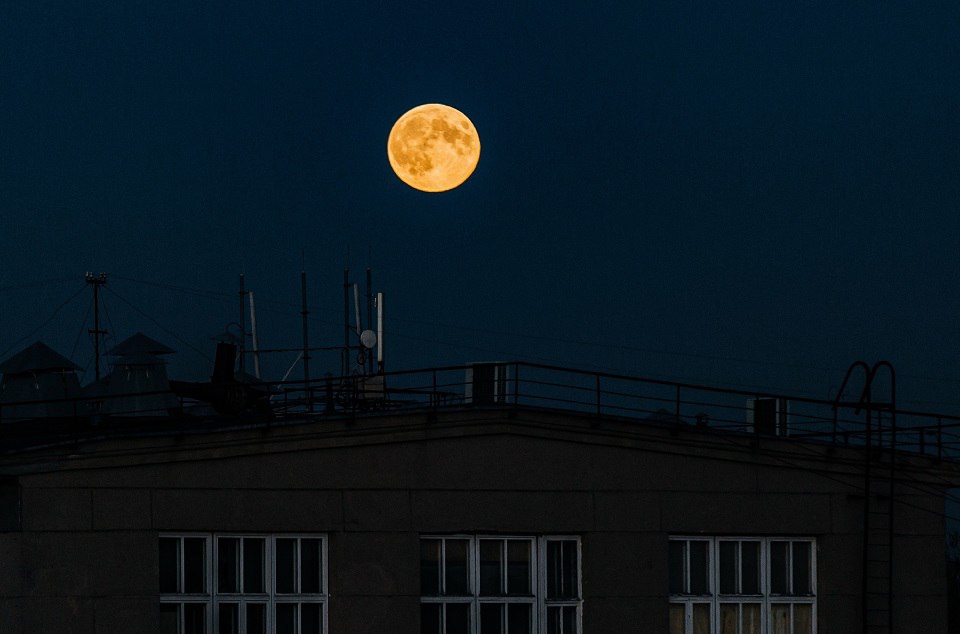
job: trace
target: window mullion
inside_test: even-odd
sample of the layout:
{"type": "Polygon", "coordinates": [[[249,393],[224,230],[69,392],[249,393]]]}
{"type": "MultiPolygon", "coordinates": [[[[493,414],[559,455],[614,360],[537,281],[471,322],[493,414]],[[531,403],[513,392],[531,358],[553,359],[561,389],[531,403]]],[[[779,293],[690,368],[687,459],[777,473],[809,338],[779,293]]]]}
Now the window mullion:
{"type": "Polygon", "coordinates": [[[471,623],[472,629],[478,631],[480,619],[480,566],[479,562],[480,556],[480,539],[475,536],[470,538],[469,547],[470,549],[468,561],[471,568],[470,571],[471,586],[470,590],[472,594],[471,609],[472,618],[471,623]]]}
{"type": "MultiPolygon", "coordinates": [[[[440,546],[439,568],[440,578],[440,592],[441,596],[446,596],[446,567],[445,563],[446,559],[446,539],[440,539],[440,546]]],[[[444,634],[445,630],[445,609],[444,607],[442,618],[441,629],[443,630],[440,634],[444,634]]]]}

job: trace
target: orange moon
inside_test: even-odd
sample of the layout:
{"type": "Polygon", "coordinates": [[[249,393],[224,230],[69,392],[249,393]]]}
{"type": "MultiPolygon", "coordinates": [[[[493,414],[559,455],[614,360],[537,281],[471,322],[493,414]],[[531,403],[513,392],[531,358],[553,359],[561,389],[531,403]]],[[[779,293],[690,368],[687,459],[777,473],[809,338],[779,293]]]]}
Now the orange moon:
{"type": "Polygon", "coordinates": [[[390,165],[398,177],[409,186],[424,192],[443,192],[457,187],[467,180],[476,168],[480,153],[480,142],[478,134],[471,121],[460,110],[441,104],[424,104],[409,110],[396,121],[388,137],[387,152],[390,165]]]}

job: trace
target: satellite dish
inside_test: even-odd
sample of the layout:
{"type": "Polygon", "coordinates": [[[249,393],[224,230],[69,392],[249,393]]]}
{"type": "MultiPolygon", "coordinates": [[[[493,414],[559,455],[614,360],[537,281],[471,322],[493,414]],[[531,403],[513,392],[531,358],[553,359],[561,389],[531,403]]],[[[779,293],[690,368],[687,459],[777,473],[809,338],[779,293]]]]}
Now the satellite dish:
{"type": "Polygon", "coordinates": [[[376,333],[373,331],[368,329],[363,331],[360,335],[360,342],[364,348],[368,349],[372,349],[376,346],[377,338],[376,333]]]}

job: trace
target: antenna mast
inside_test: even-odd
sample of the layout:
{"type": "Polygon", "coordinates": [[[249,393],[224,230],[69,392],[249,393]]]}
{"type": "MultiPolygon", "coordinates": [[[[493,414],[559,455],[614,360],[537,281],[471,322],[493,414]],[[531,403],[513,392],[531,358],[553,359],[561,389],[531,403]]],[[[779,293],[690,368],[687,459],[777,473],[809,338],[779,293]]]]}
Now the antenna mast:
{"type": "MultiPolygon", "coordinates": [[[[373,329],[373,316],[372,312],[373,308],[372,279],[372,272],[370,267],[367,267],[366,272],[366,297],[367,319],[366,323],[368,329],[373,329]]],[[[368,368],[367,372],[370,374],[374,374],[374,360],[373,355],[368,352],[367,355],[367,364],[368,368]]]]}
{"type": "Polygon", "coordinates": [[[308,340],[308,316],[309,314],[307,302],[307,280],[306,273],[303,269],[301,272],[301,292],[302,308],[301,313],[302,317],[303,343],[302,359],[303,365],[304,388],[307,392],[308,396],[307,400],[309,411],[313,412],[313,402],[311,395],[309,381],[310,383],[309,358],[310,360],[308,340]]]}
{"type": "Polygon", "coordinates": [[[239,372],[244,373],[244,353],[246,333],[245,328],[245,322],[246,308],[245,303],[246,295],[244,274],[242,272],[239,276],[240,289],[239,287],[240,309],[240,318],[239,322],[240,330],[239,355],[239,372]]]}
{"type": "Polygon", "coordinates": [[[94,328],[87,331],[94,336],[95,358],[95,379],[100,380],[100,341],[101,335],[107,334],[107,331],[100,328],[99,311],[99,287],[105,285],[107,281],[105,272],[100,272],[97,277],[91,272],[86,272],[85,276],[85,280],[87,284],[92,286],[93,290],[94,314],[94,328]]]}

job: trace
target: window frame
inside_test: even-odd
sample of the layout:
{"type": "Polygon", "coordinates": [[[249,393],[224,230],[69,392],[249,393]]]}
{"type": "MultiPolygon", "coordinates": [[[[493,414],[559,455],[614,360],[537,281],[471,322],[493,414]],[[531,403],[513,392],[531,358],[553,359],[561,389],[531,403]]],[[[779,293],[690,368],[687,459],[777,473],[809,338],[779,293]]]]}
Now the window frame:
{"type": "MultiPolygon", "coordinates": [[[[508,605],[512,604],[529,605],[531,617],[530,630],[531,634],[546,634],[548,609],[570,607],[575,609],[575,632],[582,633],[582,541],[580,535],[561,535],[459,534],[422,534],[419,538],[420,544],[428,540],[440,540],[440,558],[438,562],[439,595],[420,595],[420,605],[437,604],[443,606],[451,604],[470,604],[470,633],[475,634],[480,633],[480,612],[483,605],[508,605]],[[502,544],[501,574],[504,583],[508,584],[509,541],[521,541],[530,544],[529,579],[531,594],[481,594],[480,544],[484,541],[496,541],[502,544]],[[548,542],[573,541],[576,545],[576,598],[567,597],[552,599],[547,598],[548,542]],[[447,540],[468,540],[468,555],[467,559],[469,588],[466,595],[445,595],[446,575],[446,544],[447,540]]],[[[445,632],[445,607],[441,607],[440,633],[445,632]]],[[[424,581],[421,577],[421,594],[424,581]]]]}
{"type": "Polygon", "coordinates": [[[683,588],[688,592],[678,593],[668,592],[669,606],[684,605],[684,632],[688,634],[693,631],[693,607],[698,604],[709,604],[710,626],[708,632],[719,634],[721,625],[721,606],[737,605],[737,615],[742,615],[743,606],[749,604],[760,604],[760,634],[770,634],[773,630],[773,606],[789,605],[790,623],[788,634],[793,634],[795,605],[810,605],[810,634],[817,634],[817,538],[808,536],[702,535],[677,535],[669,535],[668,543],[681,542],[707,542],[707,594],[690,594],[689,545],[684,550],[684,571],[683,588]],[[742,544],[746,542],[759,542],[758,581],[760,594],[742,593],[742,544]],[[809,594],[793,594],[793,548],[795,543],[809,544],[810,551],[809,566],[809,594]],[[736,593],[721,593],[720,547],[722,543],[738,543],[736,565],[736,593]],[[786,570],[788,594],[776,594],[772,593],[771,564],[772,551],[770,546],[775,543],[787,543],[786,570]]]}
{"type": "MultiPolygon", "coordinates": [[[[265,604],[265,633],[276,633],[276,606],[280,604],[297,604],[296,630],[301,631],[301,604],[320,604],[321,633],[325,634],[329,631],[328,618],[329,591],[328,582],[328,535],[324,533],[194,532],[160,532],[158,536],[158,551],[160,539],[178,539],[178,593],[159,592],[159,605],[203,604],[205,614],[205,633],[219,632],[221,605],[238,605],[238,615],[243,615],[248,604],[265,604]],[[184,557],[183,540],[189,538],[204,538],[204,573],[205,593],[182,593],[184,575],[183,564],[184,557]],[[295,539],[297,544],[295,566],[298,593],[278,593],[276,589],[276,543],[278,539],[295,539]],[[263,539],[263,592],[245,592],[243,577],[244,539],[263,539]],[[320,593],[300,593],[302,552],[300,545],[305,538],[319,540],[320,593]],[[238,553],[237,563],[238,592],[219,592],[220,539],[238,539],[238,553]]],[[[184,610],[181,606],[177,611],[177,632],[185,632],[184,610]]],[[[244,616],[239,616],[238,634],[245,634],[247,628],[244,616]]],[[[158,553],[158,572],[161,565],[158,553]]]]}

